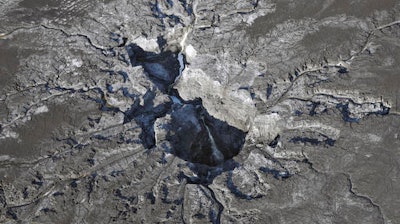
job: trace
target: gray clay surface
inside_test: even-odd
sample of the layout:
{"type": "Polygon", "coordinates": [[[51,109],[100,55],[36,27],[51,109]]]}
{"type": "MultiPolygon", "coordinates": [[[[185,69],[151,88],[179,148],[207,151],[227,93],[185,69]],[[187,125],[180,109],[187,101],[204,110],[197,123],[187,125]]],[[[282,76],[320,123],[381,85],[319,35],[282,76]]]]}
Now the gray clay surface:
{"type": "Polygon", "coordinates": [[[0,223],[374,223],[400,224],[400,2],[396,0],[241,0],[237,1],[187,0],[100,0],[0,1],[0,223]]]}

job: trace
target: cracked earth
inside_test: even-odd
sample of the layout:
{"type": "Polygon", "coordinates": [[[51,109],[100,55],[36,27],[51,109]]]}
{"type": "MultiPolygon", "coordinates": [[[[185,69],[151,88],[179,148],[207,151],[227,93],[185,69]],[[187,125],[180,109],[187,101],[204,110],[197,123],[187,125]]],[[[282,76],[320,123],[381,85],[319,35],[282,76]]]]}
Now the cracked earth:
{"type": "Polygon", "coordinates": [[[307,1],[244,0],[236,1],[160,0],[150,1],[102,0],[10,1],[0,0],[0,167],[0,223],[329,223],[400,223],[400,118],[398,99],[400,95],[400,2],[389,0],[341,1],[337,0],[307,1]]]}

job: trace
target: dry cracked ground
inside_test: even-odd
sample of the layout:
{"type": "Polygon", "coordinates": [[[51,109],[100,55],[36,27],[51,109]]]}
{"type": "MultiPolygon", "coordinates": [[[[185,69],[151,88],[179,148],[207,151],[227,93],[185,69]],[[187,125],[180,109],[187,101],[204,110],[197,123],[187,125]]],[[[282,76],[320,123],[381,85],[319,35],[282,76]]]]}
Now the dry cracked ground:
{"type": "Polygon", "coordinates": [[[237,1],[175,0],[130,1],[126,0],[13,0],[0,0],[0,223],[382,223],[393,224],[400,223],[400,47],[400,2],[396,0],[241,0],[237,1]]]}

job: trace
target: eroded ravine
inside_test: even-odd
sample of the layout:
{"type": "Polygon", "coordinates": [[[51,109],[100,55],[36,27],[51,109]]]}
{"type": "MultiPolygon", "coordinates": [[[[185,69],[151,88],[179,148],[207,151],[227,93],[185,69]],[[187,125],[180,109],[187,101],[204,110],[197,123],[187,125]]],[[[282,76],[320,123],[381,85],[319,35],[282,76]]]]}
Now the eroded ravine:
{"type": "Polygon", "coordinates": [[[156,144],[154,125],[155,121],[159,118],[164,118],[168,115],[169,119],[166,124],[165,129],[167,133],[166,138],[170,146],[169,151],[173,154],[187,161],[194,163],[203,164],[212,167],[218,166],[226,161],[231,159],[239,153],[245,141],[246,133],[226,123],[211,116],[203,106],[201,97],[194,100],[186,101],[181,98],[178,91],[173,87],[183,72],[185,64],[185,58],[182,52],[162,51],[158,53],[144,51],[142,48],[135,44],[131,44],[126,47],[132,66],[142,66],[147,76],[154,84],[157,88],[147,91],[143,105],[136,102],[132,106],[130,110],[125,113],[126,122],[133,120],[140,125],[143,131],[141,135],[142,144],[147,148],[153,148],[156,144]],[[157,96],[156,91],[169,95],[170,101],[159,105],[155,107],[153,102],[157,96]]]}
{"type": "MultiPolygon", "coordinates": [[[[233,4],[202,1],[159,0],[151,2],[108,1],[110,5],[97,4],[101,10],[92,9],[87,23],[71,22],[68,27],[47,20],[40,24],[15,28],[12,24],[21,22],[15,15],[25,15],[24,10],[12,11],[4,24],[6,33],[0,34],[3,44],[17,51],[15,69],[7,70],[7,77],[16,76],[16,88],[7,83],[0,98],[1,104],[0,139],[7,149],[0,157],[2,181],[0,188],[0,222],[15,222],[22,221],[44,223],[70,222],[75,223],[129,222],[238,223],[281,223],[322,221],[346,223],[378,223],[393,222],[397,219],[396,204],[398,189],[380,189],[370,183],[386,183],[397,186],[392,167],[398,144],[398,114],[397,97],[387,95],[392,91],[397,91],[396,65],[399,18],[389,17],[399,12],[386,10],[358,18],[339,10],[326,18],[316,17],[296,4],[289,6],[263,1],[238,1],[233,4]],[[36,144],[24,134],[35,131],[61,115],[75,124],[60,124],[54,131],[54,140],[34,135],[42,143],[33,150],[24,147],[36,144]],[[300,14],[294,18],[274,18],[287,9],[300,14]],[[242,132],[235,132],[233,126],[247,133],[243,150],[242,132]],[[19,156],[29,151],[32,156],[30,160],[19,156]],[[39,50],[47,54],[19,53],[39,50]],[[164,48],[179,44],[183,51],[170,48],[164,48]],[[390,89],[378,83],[390,81],[390,89]]],[[[53,7],[56,12],[86,8],[78,3],[89,0],[63,1],[60,7],[53,7]]],[[[316,10],[326,10],[320,5],[311,6],[316,10]]]]}

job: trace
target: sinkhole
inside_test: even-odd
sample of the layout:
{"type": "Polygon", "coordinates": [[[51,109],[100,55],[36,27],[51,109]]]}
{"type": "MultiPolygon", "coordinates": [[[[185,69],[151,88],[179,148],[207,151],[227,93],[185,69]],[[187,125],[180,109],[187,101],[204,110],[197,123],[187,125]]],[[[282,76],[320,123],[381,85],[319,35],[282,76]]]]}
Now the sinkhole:
{"type": "Polygon", "coordinates": [[[142,66],[148,78],[153,82],[157,89],[153,89],[149,89],[147,93],[143,96],[143,102],[142,106],[139,99],[136,100],[129,110],[125,111],[125,122],[129,122],[133,120],[142,127],[142,132],[140,136],[141,142],[146,148],[152,148],[156,146],[154,126],[155,121],[160,118],[168,119],[164,127],[166,134],[166,140],[169,144],[168,152],[169,152],[182,159],[192,163],[205,165],[213,167],[221,165],[226,161],[230,160],[240,152],[245,142],[246,133],[235,127],[231,126],[225,122],[215,118],[209,114],[202,104],[202,99],[198,98],[194,100],[186,101],[181,98],[178,91],[172,87],[182,74],[185,64],[185,57],[181,52],[163,51],[158,53],[144,51],[141,47],[135,44],[130,44],[126,47],[132,66],[142,66]],[[154,101],[157,96],[157,90],[169,96],[170,101],[154,107],[154,101]]]}

